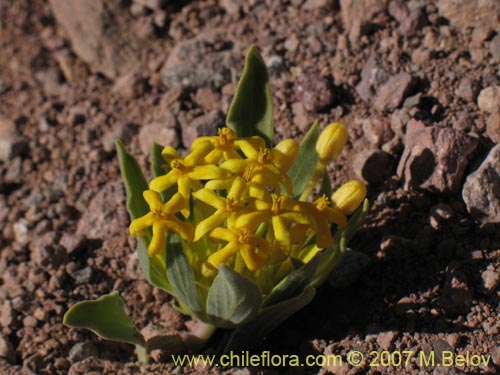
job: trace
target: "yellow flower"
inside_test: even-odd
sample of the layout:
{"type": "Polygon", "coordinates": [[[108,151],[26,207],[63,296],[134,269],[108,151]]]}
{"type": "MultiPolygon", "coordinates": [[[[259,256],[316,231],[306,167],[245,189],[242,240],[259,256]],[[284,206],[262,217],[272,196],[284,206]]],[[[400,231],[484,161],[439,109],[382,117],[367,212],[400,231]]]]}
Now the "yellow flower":
{"type": "Polygon", "coordinates": [[[321,161],[325,162],[330,161],[334,161],[338,156],[347,142],[347,131],[344,125],[337,123],[330,123],[320,134],[316,146],[316,150],[321,161]]]}
{"type": "Polygon", "coordinates": [[[254,229],[259,223],[271,221],[275,239],[280,243],[288,250],[290,245],[290,232],[288,223],[306,224],[311,225],[313,223],[308,213],[304,209],[304,205],[287,196],[272,195],[272,202],[268,202],[261,200],[255,200],[255,207],[256,211],[242,215],[237,219],[235,223],[237,227],[245,227],[254,229]]]}
{"type": "MultiPolygon", "coordinates": [[[[172,169],[165,175],[154,178],[149,184],[149,188],[157,192],[161,192],[167,189],[171,186],[177,183],[178,191],[184,199],[189,200],[192,187],[201,188],[201,184],[199,184],[198,180],[222,179],[230,176],[229,172],[214,165],[205,164],[204,158],[213,146],[208,142],[203,142],[193,149],[192,153],[184,158],[180,157],[173,147],[166,147],[162,152],[162,156],[169,162],[172,169]]],[[[189,206],[187,205],[181,212],[185,217],[189,217],[189,206]]]]}
{"type": "Polygon", "coordinates": [[[148,227],[153,227],[153,235],[148,248],[148,255],[153,256],[165,249],[166,234],[168,230],[175,232],[183,239],[187,241],[192,241],[194,229],[190,223],[184,222],[178,219],[175,214],[185,208],[186,200],[177,192],[165,205],[161,200],[160,193],[150,190],[145,190],[143,195],[150,208],[150,212],[143,216],[132,221],[129,228],[132,236],[136,236],[148,227]]]}
{"type": "Polygon", "coordinates": [[[365,184],[360,181],[356,180],[352,180],[342,185],[337,191],[332,194],[332,201],[335,207],[341,210],[344,214],[349,215],[353,213],[360,205],[366,197],[367,191],[365,184]]]}
{"type": "MultiPolygon", "coordinates": [[[[239,143],[241,151],[246,155],[247,159],[233,159],[223,162],[220,167],[229,171],[235,175],[239,175],[244,181],[251,182],[261,192],[260,196],[263,196],[262,191],[267,187],[272,187],[277,194],[281,192],[280,184],[284,185],[288,194],[291,194],[292,187],[290,179],[283,170],[278,167],[274,162],[274,151],[267,148],[259,148],[258,150],[250,143],[246,141],[242,141],[239,143]]],[[[281,159],[280,163],[285,164],[289,164],[291,159],[296,158],[292,153],[286,154],[279,150],[281,159]]]]}
{"type": "Polygon", "coordinates": [[[303,202],[305,211],[314,218],[314,225],[313,229],[316,233],[316,243],[319,248],[328,248],[332,246],[333,242],[333,238],[330,229],[329,223],[335,223],[342,230],[347,224],[347,219],[342,211],[335,207],[330,207],[328,198],[324,195],[312,202],[303,202]]]}
{"type": "Polygon", "coordinates": [[[193,193],[193,196],[197,199],[217,209],[213,214],[202,221],[196,226],[194,241],[198,241],[201,237],[213,229],[226,220],[227,220],[227,227],[233,227],[237,216],[244,212],[248,212],[248,200],[241,200],[239,196],[241,189],[239,185],[244,184],[242,180],[236,180],[230,189],[226,198],[220,196],[210,189],[201,189],[193,193]]]}
{"type": "Polygon", "coordinates": [[[246,266],[250,271],[254,272],[263,267],[270,254],[270,245],[268,241],[245,228],[237,228],[229,229],[220,227],[212,230],[210,234],[210,238],[224,241],[228,243],[221,249],[210,255],[207,259],[207,263],[213,268],[217,269],[220,264],[228,262],[232,257],[238,253],[240,254],[246,266]]]}
{"type": "Polygon", "coordinates": [[[192,149],[194,149],[204,142],[210,142],[214,148],[205,157],[205,161],[210,164],[215,164],[220,161],[221,157],[225,160],[234,159],[240,159],[241,157],[237,150],[239,147],[238,145],[240,141],[246,141],[252,144],[256,147],[265,147],[265,143],[263,139],[257,136],[241,139],[237,138],[233,130],[229,128],[218,129],[218,136],[205,136],[197,138],[192,145],[192,149]]]}

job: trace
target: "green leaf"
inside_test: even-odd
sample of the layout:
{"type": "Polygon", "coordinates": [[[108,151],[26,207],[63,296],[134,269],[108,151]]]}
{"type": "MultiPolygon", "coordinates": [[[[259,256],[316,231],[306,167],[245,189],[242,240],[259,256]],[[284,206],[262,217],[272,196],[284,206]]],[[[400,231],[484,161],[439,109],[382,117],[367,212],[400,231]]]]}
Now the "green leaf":
{"type": "Polygon", "coordinates": [[[311,261],[306,264],[304,264],[299,268],[293,271],[286,277],[279,282],[272,290],[264,302],[264,306],[269,306],[290,298],[294,297],[302,293],[303,289],[308,285],[310,279],[314,274],[319,263],[319,257],[315,256],[311,261]]]}
{"type": "Polygon", "coordinates": [[[178,236],[174,233],[170,233],[171,238],[167,247],[167,273],[168,279],[172,287],[173,293],[176,296],[181,307],[188,309],[190,313],[195,315],[203,321],[205,317],[201,304],[199,295],[195,283],[193,271],[184,252],[178,236]]]}
{"type": "Polygon", "coordinates": [[[90,330],[99,336],[106,339],[140,345],[144,345],[144,339],[139,331],[124,311],[124,302],[116,291],[109,294],[102,296],[96,300],[84,301],[74,304],[66,313],[63,319],[63,323],[71,327],[80,328],[85,328],[90,330]]]}
{"type": "Polygon", "coordinates": [[[116,140],[115,143],[119,160],[120,169],[126,190],[127,196],[127,208],[132,219],[144,216],[150,210],[143,196],[143,192],[149,188],[146,180],[138,163],[133,156],[126,152],[123,144],[120,140],[116,140]]]}
{"type": "Polygon", "coordinates": [[[245,68],[238,84],[236,92],[227,115],[227,125],[234,130],[238,137],[247,137],[257,135],[265,139],[267,145],[270,147],[272,143],[274,130],[273,125],[273,104],[270,91],[269,78],[267,68],[260,54],[255,46],[251,46],[248,51],[245,62],[245,68]]]}
{"type": "Polygon", "coordinates": [[[145,277],[147,281],[153,285],[170,293],[172,293],[172,287],[169,282],[167,277],[165,265],[161,260],[161,256],[165,257],[165,253],[163,252],[159,254],[154,257],[150,258],[147,251],[147,247],[145,239],[139,237],[138,240],[136,250],[138,253],[139,263],[145,277]]]}
{"type": "Polygon", "coordinates": [[[364,222],[369,210],[370,206],[368,199],[365,199],[362,205],[355,212],[351,217],[347,226],[344,230],[344,234],[348,242],[357,230],[364,222]]]}
{"type": "Polygon", "coordinates": [[[230,328],[243,323],[254,317],[260,309],[262,304],[262,295],[260,289],[256,283],[248,278],[236,272],[225,265],[221,265],[217,276],[216,276],[208,293],[207,302],[207,313],[212,324],[219,327],[230,328]]]}
{"type": "Polygon", "coordinates": [[[281,302],[262,309],[256,318],[247,323],[240,326],[233,331],[225,349],[225,353],[234,352],[239,352],[243,350],[249,350],[256,346],[261,341],[273,330],[296,312],[308,304],[314,297],[315,293],[315,289],[307,286],[299,296],[281,302]]]}
{"type": "MultiPolygon", "coordinates": [[[[151,159],[153,176],[156,177],[167,174],[171,170],[170,166],[163,158],[161,154],[164,147],[156,143],[153,143],[152,148],[151,155],[152,155],[151,159]]],[[[173,195],[177,192],[177,185],[175,184],[170,187],[161,193],[162,201],[165,202],[169,201],[173,195]]]]}
{"type": "Polygon", "coordinates": [[[293,190],[293,195],[298,196],[305,190],[315,172],[317,164],[318,158],[316,151],[316,143],[319,135],[318,128],[318,121],[315,121],[311,128],[301,141],[300,148],[296,161],[288,172],[288,174],[292,180],[293,190]]]}

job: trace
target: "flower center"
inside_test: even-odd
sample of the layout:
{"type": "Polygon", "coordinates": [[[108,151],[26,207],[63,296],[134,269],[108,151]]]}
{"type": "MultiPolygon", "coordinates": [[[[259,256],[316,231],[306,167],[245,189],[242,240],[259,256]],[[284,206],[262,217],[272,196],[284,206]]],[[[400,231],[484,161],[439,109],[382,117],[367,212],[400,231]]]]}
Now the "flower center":
{"type": "Polygon", "coordinates": [[[324,195],[318,199],[316,203],[316,206],[318,210],[322,211],[329,207],[329,199],[325,196],[327,195],[324,195]]]}
{"type": "Polygon", "coordinates": [[[271,209],[274,215],[278,215],[280,214],[282,210],[282,206],[284,202],[284,197],[282,196],[273,196],[272,208],[271,209]]]}
{"type": "Polygon", "coordinates": [[[188,171],[188,167],[187,167],[179,160],[173,160],[171,163],[171,167],[174,169],[178,170],[183,173],[185,173],[188,171]]]}
{"type": "Polygon", "coordinates": [[[249,234],[248,230],[243,228],[244,229],[240,229],[238,233],[238,242],[243,245],[244,243],[245,245],[248,241],[250,233],[249,234]]]}
{"type": "Polygon", "coordinates": [[[251,182],[251,181],[253,177],[255,168],[252,166],[247,166],[244,171],[242,177],[243,181],[248,182],[246,183],[251,182]]]}
{"type": "Polygon", "coordinates": [[[223,128],[219,129],[218,128],[219,142],[220,146],[224,146],[232,144],[235,139],[235,135],[231,128],[223,128]]]}
{"type": "Polygon", "coordinates": [[[271,160],[273,159],[271,151],[267,148],[261,148],[259,151],[257,158],[257,162],[262,165],[268,164],[273,161],[271,160]]]}

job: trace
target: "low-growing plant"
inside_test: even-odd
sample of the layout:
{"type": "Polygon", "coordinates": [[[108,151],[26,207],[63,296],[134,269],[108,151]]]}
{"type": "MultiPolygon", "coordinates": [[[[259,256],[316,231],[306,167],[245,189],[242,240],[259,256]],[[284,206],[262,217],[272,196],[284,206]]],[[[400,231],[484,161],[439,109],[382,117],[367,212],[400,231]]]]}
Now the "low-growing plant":
{"type": "Polygon", "coordinates": [[[331,123],[320,133],[315,122],[300,143],[292,139],[286,139],[273,146],[273,109],[267,70],[257,48],[251,47],[246,57],[245,68],[227,116],[226,127],[219,129],[218,135],[200,137],[194,141],[189,154],[182,156],[173,148],[154,144],[152,150],[152,166],[154,178],[148,184],[137,162],[125,149],[120,141],[115,142],[127,194],[127,207],[131,217],[130,234],[136,238],[139,262],[145,277],[150,283],[175,297],[176,308],[199,321],[191,333],[159,336],[146,340],[124,311],[124,303],[116,291],[92,301],[83,301],[72,306],[64,316],[64,323],[69,326],[87,328],[103,338],[135,344],[140,361],[147,361],[149,350],[170,347],[199,351],[217,328],[232,330],[224,350],[249,349],[285,320],[312,300],[318,287],[326,280],[344,255],[347,242],[364,220],[368,209],[365,184],[351,180],[332,193],[326,165],[336,160],[347,140],[347,130],[339,123],[331,123]],[[319,194],[313,194],[319,184],[319,194]]]}

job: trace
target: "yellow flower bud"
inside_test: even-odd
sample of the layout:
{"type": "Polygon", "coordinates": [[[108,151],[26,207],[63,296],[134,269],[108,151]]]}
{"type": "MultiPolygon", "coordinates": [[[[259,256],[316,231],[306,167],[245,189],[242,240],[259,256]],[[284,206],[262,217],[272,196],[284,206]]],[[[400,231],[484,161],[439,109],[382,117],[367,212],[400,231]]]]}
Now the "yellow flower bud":
{"type": "Polygon", "coordinates": [[[285,139],[275,146],[272,151],[275,164],[284,171],[288,171],[295,161],[300,147],[298,142],[292,139],[285,139]]]}
{"type": "Polygon", "coordinates": [[[357,180],[352,180],[342,185],[337,191],[335,191],[332,196],[331,199],[335,207],[339,208],[344,214],[349,215],[353,213],[360,205],[366,197],[367,192],[365,184],[357,180]]]}
{"type": "Polygon", "coordinates": [[[330,161],[334,161],[338,156],[347,142],[347,131],[345,126],[339,123],[330,123],[320,134],[316,146],[316,152],[318,153],[320,160],[326,162],[330,161]]]}

